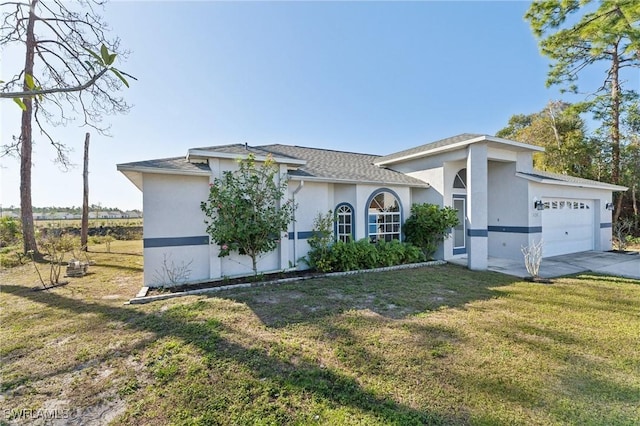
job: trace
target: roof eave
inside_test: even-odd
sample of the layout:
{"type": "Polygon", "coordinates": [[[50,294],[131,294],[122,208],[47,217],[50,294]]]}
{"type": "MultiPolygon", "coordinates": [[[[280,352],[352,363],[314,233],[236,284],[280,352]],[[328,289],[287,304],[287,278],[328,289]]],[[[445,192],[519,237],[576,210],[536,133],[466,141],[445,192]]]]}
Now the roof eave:
{"type": "Polygon", "coordinates": [[[456,143],[422,151],[400,157],[392,159],[375,162],[373,163],[377,166],[381,166],[393,164],[424,157],[438,153],[457,149],[467,145],[471,143],[479,142],[486,139],[486,136],[481,136],[475,138],[464,140],[456,143]]]}
{"type": "MultiPolygon", "coordinates": [[[[245,159],[252,153],[242,154],[213,151],[198,149],[190,149],[188,152],[187,159],[188,160],[192,157],[211,158],[234,159],[232,160],[245,159]]],[[[283,164],[299,166],[305,165],[308,161],[297,159],[273,156],[258,155],[254,155],[255,160],[261,162],[265,161],[270,157],[275,162],[279,164],[283,164]]]]}
{"type": "Polygon", "coordinates": [[[117,170],[122,172],[127,171],[131,171],[145,173],[167,174],[203,176],[207,176],[211,174],[209,170],[194,170],[174,169],[158,167],[134,166],[135,165],[117,164],[117,170]]]}
{"type": "Polygon", "coordinates": [[[330,183],[350,184],[373,185],[391,185],[408,187],[429,188],[432,186],[426,182],[422,183],[391,182],[372,181],[348,179],[330,178],[311,176],[288,175],[290,180],[315,182],[330,183]]]}
{"type": "Polygon", "coordinates": [[[591,183],[587,182],[573,182],[560,180],[556,180],[551,178],[538,177],[518,172],[516,172],[516,176],[534,182],[552,185],[570,186],[575,187],[588,188],[609,190],[619,192],[623,192],[628,190],[628,188],[623,186],[598,182],[591,183]]]}
{"type": "Polygon", "coordinates": [[[374,162],[375,165],[380,166],[388,165],[437,154],[440,153],[456,150],[471,144],[484,141],[498,143],[515,147],[526,150],[543,152],[545,148],[509,140],[485,135],[482,135],[477,137],[469,139],[427,150],[392,159],[374,162]]]}

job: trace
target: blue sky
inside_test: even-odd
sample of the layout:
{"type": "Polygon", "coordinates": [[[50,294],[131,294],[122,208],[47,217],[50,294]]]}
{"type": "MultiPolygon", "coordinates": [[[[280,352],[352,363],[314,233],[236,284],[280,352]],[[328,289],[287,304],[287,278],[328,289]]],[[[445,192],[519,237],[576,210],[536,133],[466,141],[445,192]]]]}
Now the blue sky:
{"type": "MultiPolygon", "coordinates": [[[[548,61],[539,54],[536,41],[523,17],[529,2],[109,2],[103,14],[125,47],[132,51],[128,61],[118,66],[139,79],[122,93],[133,108],[129,115],[108,117],[113,138],[92,133],[90,159],[90,202],[129,209],[142,207],[142,194],[115,169],[117,163],[184,155],[189,147],[246,142],[252,145],[279,143],[379,154],[386,154],[464,132],[493,134],[506,125],[511,114],[537,112],[551,99],[559,99],[558,90],[544,88],[548,61]]],[[[33,174],[33,205],[82,205],[82,144],[86,129],[73,124],[54,130],[57,137],[75,148],[71,160],[79,166],[65,173],[52,163],[52,151],[44,139],[37,134],[33,174]]],[[[2,157],[0,204],[19,206],[19,160],[2,157]]],[[[0,103],[2,143],[18,132],[19,117],[13,102],[0,103]]],[[[9,61],[21,59],[4,52],[4,69],[9,61]]]]}

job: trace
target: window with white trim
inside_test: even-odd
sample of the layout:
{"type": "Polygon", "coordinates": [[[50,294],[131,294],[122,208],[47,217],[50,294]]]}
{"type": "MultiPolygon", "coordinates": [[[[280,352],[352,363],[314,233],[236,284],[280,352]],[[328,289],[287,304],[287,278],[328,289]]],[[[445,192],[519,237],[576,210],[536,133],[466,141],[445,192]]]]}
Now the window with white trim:
{"type": "Polygon", "coordinates": [[[401,230],[401,212],[399,200],[391,192],[385,191],[381,191],[373,197],[368,207],[368,235],[371,242],[376,242],[380,240],[388,241],[395,240],[400,240],[401,230]]]}
{"type": "Polygon", "coordinates": [[[347,204],[341,204],[337,206],[335,215],[336,229],[335,235],[337,241],[347,242],[353,238],[353,211],[351,206],[347,204]]]}
{"type": "Polygon", "coordinates": [[[456,175],[454,179],[453,188],[460,189],[466,189],[467,185],[467,169],[463,167],[456,175]]]}

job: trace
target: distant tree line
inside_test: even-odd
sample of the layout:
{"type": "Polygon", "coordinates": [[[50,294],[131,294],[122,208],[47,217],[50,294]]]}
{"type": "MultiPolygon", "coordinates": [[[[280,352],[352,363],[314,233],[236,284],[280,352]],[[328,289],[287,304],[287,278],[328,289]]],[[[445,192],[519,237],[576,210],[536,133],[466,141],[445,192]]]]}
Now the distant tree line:
{"type": "MultiPolygon", "coordinates": [[[[48,207],[32,207],[33,213],[41,213],[43,214],[60,212],[74,214],[82,214],[82,207],[74,206],[68,207],[64,207],[50,206],[48,207]]],[[[138,213],[142,213],[142,210],[136,209],[123,209],[116,207],[106,207],[96,204],[90,204],[90,211],[119,212],[131,211],[138,213]]],[[[6,211],[11,211],[16,213],[20,212],[20,208],[12,205],[1,210],[6,211]]]]}

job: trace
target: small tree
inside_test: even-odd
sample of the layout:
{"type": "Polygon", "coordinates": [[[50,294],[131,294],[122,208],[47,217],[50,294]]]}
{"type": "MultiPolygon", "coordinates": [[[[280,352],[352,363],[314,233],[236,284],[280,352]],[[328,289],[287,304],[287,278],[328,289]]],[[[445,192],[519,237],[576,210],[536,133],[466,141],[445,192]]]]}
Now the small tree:
{"type": "Polygon", "coordinates": [[[633,219],[629,218],[622,219],[618,219],[615,223],[613,229],[613,234],[614,238],[613,241],[614,245],[618,251],[625,251],[628,243],[627,238],[630,235],[633,228],[633,219]]]}
{"type": "Polygon", "coordinates": [[[331,247],[334,242],[333,231],[334,215],[330,209],[327,214],[318,213],[313,222],[312,236],[307,241],[310,248],[306,257],[302,260],[312,268],[322,272],[329,272],[332,270],[331,259],[331,247]]]}
{"type": "Polygon", "coordinates": [[[214,242],[220,246],[220,257],[228,256],[232,251],[251,257],[254,275],[257,275],[257,260],[260,255],[274,250],[279,242],[281,233],[287,231],[289,225],[293,220],[295,206],[292,200],[284,200],[287,189],[287,183],[284,176],[278,176],[278,166],[269,157],[261,166],[257,166],[253,154],[246,159],[239,161],[239,170],[234,172],[226,171],[221,179],[216,178],[210,187],[208,200],[201,203],[201,208],[206,216],[207,231],[214,242]]]}
{"type": "Polygon", "coordinates": [[[458,225],[457,211],[450,207],[445,207],[441,208],[433,204],[423,203],[425,204],[414,204],[411,208],[411,216],[405,221],[404,230],[406,241],[420,248],[427,259],[431,258],[437,249],[439,244],[450,235],[451,228],[458,225]]]}
{"type": "Polygon", "coordinates": [[[46,289],[61,284],[60,279],[65,254],[74,250],[78,245],[77,239],[70,235],[64,234],[58,236],[51,232],[50,234],[41,238],[38,244],[42,249],[44,253],[48,256],[49,264],[49,285],[46,284],[37,266],[34,252],[29,253],[32,259],[42,285],[46,289]]]}
{"type": "Polygon", "coordinates": [[[521,251],[524,257],[525,267],[527,271],[533,279],[539,279],[539,269],[541,264],[543,252],[543,241],[542,239],[537,242],[533,241],[530,245],[521,247],[521,251]]]}

